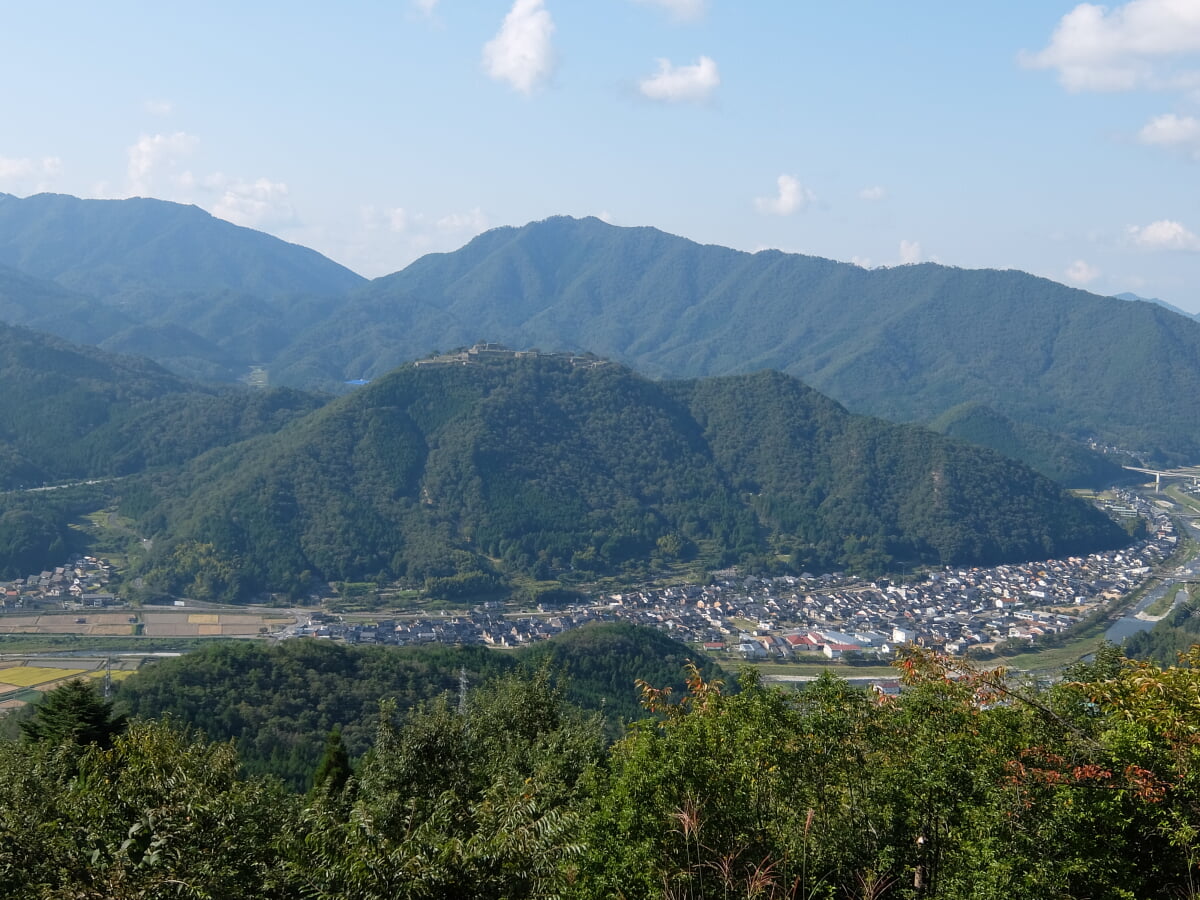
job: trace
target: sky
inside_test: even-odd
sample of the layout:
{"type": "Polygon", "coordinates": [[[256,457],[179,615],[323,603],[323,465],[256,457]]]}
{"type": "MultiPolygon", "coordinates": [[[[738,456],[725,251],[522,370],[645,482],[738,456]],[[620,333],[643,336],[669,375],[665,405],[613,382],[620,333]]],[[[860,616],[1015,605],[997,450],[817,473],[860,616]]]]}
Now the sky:
{"type": "Polygon", "coordinates": [[[63,2],[5,4],[0,40],[0,191],[21,196],[47,191],[99,198],[148,196],[198,205],[219,217],[304,244],[371,278],[396,271],[427,252],[453,251],[484,230],[561,215],[594,215],[619,226],[653,226],[691,239],[751,251],[775,248],[877,267],[929,261],[970,268],[1017,268],[1104,295],[1128,291],[1200,312],[1200,0],[1131,0],[1106,6],[1047,0],[839,0],[344,0],[339,5],[304,2],[63,2]]]}

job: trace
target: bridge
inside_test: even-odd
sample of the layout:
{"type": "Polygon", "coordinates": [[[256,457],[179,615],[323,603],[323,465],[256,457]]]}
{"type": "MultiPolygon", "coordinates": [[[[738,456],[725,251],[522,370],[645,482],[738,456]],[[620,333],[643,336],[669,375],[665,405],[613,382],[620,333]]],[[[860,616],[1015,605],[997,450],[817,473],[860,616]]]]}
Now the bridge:
{"type": "Polygon", "coordinates": [[[1155,484],[1156,492],[1160,490],[1162,478],[1191,478],[1193,485],[1200,484],[1200,466],[1191,466],[1168,470],[1158,470],[1129,466],[1122,466],[1127,470],[1155,476],[1155,484]]]}

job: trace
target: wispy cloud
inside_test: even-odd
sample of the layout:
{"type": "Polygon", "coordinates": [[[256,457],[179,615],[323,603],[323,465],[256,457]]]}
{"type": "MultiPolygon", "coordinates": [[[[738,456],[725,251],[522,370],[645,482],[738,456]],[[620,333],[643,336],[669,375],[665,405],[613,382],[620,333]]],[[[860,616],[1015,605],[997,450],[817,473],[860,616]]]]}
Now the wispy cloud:
{"type": "Polygon", "coordinates": [[[431,16],[437,7],[439,0],[412,0],[413,6],[426,16],[431,16]]]}
{"type": "Polygon", "coordinates": [[[804,208],[816,200],[815,194],[801,183],[798,178],[792,175],[782,174],[777,179],[777,195],[769,197],[757,197],[754,202],[755,208],[762,214],[785,216],[790,215],[804,208]]]}
{"type": "Polygon", "coordinates": [[[552,41],[555,25],[542,0],[516,0],[495,37],[484,45],[483,52],[483,67],[488,76],[496,80],[506,82],[514,89],[528,95],[551,76],[556,61],[552,41]]]}
{"type": "Polygon", "coordinates": [[[1200,160],[1200,119],[1190,116],[1181,116],[1174,114],[1163,114],[1152,119],[1139,131],[1138,138],[1142,143],[1181,151],[1200,160]]]}
{"type": "Polygon", "coordinates": [[[173,110],[173,102],[163,99],[146,100],[143,104],[143,109],[152,115],[162,117],[170,115],[173,110]]]}
{"type": "Polygon", "coordinates": [[[239,225],[250,227],[277,227],[294,225],[297,221],[296,212],[291,202],[289,189],[286,183],[260,178],[250,181],[231,179],[219,173],[204,179],[204,187],[217,192],[217,199],[210,209],[213,215],[239,225]]]}
{"type": "Polygon", "coordinates": [[[1071,91],[1125,91],[1137,89],[1195,89],[1200,81],[1200,4],[1192,0],[1132,0],[1111,8],[1090,3],[1080,3],[1061,19],[1047,47],[1037,53],[1021,55],[1020,60],[1026,67],[1056,70],[1063,86],[1071,91]]]}
{"type": "Polygon", "coordinates": [[[1178,221],[1168,220],[1161,220],[1142,226],[1130,226],[1126,231],[1135,246],[1151,250],[1167,250],[1200,251],[1200,238],[1178,221]]]}
{"type": "Polygon", "coordinates": [[[720,77],[716,63],[708,56],[701,56],[695,64],[675,66],[667,59],[658,59],[658,71],[640,82],[639,89],[642,94],[650,99],[667,102],[700,102],[708,99],[720,84],[720,77]]]}
{"type": "Polygon", "coordinates": [[[1081,259],[1077,259],[1069,266],[1064,274],[1067,280],[1073,283],[1080,284],[1087,284],[1095,280],[1101,274],[1099,269],[1081,259]]]}
{"type": "Polygon", "coordinates": [[[128,150],[128,180],[131,193],[136,194],[150,193],[155,178],[161,169],[174,170],[181,160],[191,154],[199,142],[197,137],[183,132],[171,134],[142,135],[128,150]]]}
{"type": "Polygon", "coordinates": [[[634,0],[640,4],[656,6],[665,10],[674,18],[680,21],[694,21],[703,17],[706,11],[707,5],[706,0],[634,0]]]}
{"type": "Polygon", "coordinates": [[[918,263],[923,260],[923,252],[921,244],[917,241],[913,241],[902,239],[899,245],[899,250],[900,264],[905,265],[918,263]]]}
{"type": "Polygon", "coordinates": [[[858,192],[859,199],[871,202],[879,201],[885,198],[887,194],[886,190],[881,186],[875,186],[865,187],[858,192]]]}
{"type": "Polygon", "coordinates": [[[0,157],[0,180],[13,180],[34,178],[43,176],[52,177],[61,173],[62,163],[60,157],[44,157],[39,160],[26,157],[20,158],[14,158],[0,157]]]}

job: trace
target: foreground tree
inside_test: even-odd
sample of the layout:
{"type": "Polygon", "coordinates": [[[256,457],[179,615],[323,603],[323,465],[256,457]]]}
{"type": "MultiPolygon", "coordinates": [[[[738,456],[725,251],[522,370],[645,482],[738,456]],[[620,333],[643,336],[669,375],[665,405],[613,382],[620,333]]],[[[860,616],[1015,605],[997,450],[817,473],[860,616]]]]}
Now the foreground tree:
{"type": "Polygon", "coordinates": [[[0,744],[0,896],[7,898],[71,898],[77,900],[148,900],[152,898],[279,898],[296,896],[296,891],[282,884],[275,838],[293,816],[296,803],[276,783],[242,779],[232,744],[209,744],[167,723],[139,723],[114,739],[110,748],[70,743],[0,744]]]}
{"type": "Polygon", "coordinates": [[[114,716],[112,703],[101,698],[92,685],[80,679],[72,679],[49,693],[37,706],[33,718],[19,725],[26,741],[32,743],[44,742],[58,744],[67,741],[82,745],[95,745],[105,748],[111,747],[112,740],[126,729],[127,721],[124,715],[114,716]]]}

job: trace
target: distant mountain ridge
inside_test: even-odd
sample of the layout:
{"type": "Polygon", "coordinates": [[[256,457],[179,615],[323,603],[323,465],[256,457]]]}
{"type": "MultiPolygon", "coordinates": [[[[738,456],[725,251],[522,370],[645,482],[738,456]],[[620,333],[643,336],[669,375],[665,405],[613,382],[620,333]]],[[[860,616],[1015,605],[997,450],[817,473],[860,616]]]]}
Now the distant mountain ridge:
{"type": "Polygon", "coordinates": [[[336,320],[314,326],[278,356],[272,369],[282,381],[337,383],[346,378],[375,376],[406,359],[484,338],[546,349],[591,349],[661,378],[729,374],[775,368],[797,376],[853,409],[898,421],[928,421],[963,403],[984,403],[1009,418],[1076,439],[1090,436],[1156,457],[1179,459],[1200,455],[1200,326],[1154,306],[1105,298],[1016,271],[965,270],[930,264],[876,270],[773,250],[753,254],[699,244],[649,228],[620,228],[592,219],[557,217],[521,227],[493,229],[454,253],[430,255],[357,291],[341,306],[336,320]]]}
{"type": "Polygon", "coordinates": [[[650,228],[619,228],[594,219],[557,218],[489,231],[453,253],[430,254],[401,271],[370,282],[310,250],[221,221],[194,207],[146,199],[95,201],[55,195],[0,196],[0,318],[120,352],[147,355],[190,379],[236,381],[254,364],[266,365],[271,383],[343,392],[346,382],[380,376],[406,361],[484,339],[549,350],[593,350],[656,377],[697,377],[777,369],[803,379],[853,410],[897,421],[931,421],[965,404],[984,405],[1010,421],[1077,442],[1088,439],[1134,451],[1150,462],[1189,461],[1200,454],[1200,324],[1152,304],[1104,298],[1015,271],[965,270],[930,264],[876,270],[773,250],[753,254],[699,244],[650,228]]]}
{"type": "Polygon", "coordinates": [[[1146,298],[1130,292],[1125,292],[1114,295],[1117,299],[1149,303],[1158,305],[1182,316],[1192,319],[1198,319],[1197,315],[1188,312],[1166,301],[1156,298],[1146,298]]]}
{"type": "MultiPolygon", "coordinates": [[[[332,313],[336,299],[367,282],[362,277],[307,248],[215,218],[200,208],[151,199],[85,200],[65,195],[39,194],[23,199],[0,193],[0,264],[25,276],[23,291],[53,302],[54,310],[66,310],[77,297],[72,313],[51,315],[10,303],[0,309],[7,322],[45,329],[61,336],[155,358],[190,376],[229,381],[243,374],[247,365],[271,359],[296,331],[332,313]],[[183,352],[171,353],[170,344],[176,343],[183,352]]],[[[10,274],[0,269],[0,301],[7,293],[18,294],[10,274]]]]}

